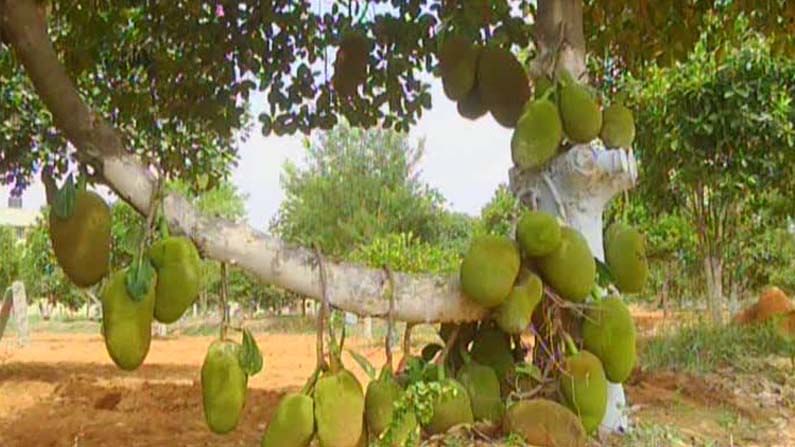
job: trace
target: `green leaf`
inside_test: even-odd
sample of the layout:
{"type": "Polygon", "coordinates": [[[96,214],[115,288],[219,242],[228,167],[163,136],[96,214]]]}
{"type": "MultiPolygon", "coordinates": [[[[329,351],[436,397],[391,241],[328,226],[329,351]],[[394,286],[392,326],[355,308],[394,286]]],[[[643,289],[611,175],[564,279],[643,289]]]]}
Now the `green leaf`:
{"type": "Polygon", "coordinates": [[[600,285],[612,284],[616,282],[615,281],[609,268],[606,264],[597,258],[594,258],[596,263],[598,281],[600,285]]]}
{"type": "Polygon", "coordinates": [[[134,264],[129,267],[125,279],[126,287],[128,294],[133,301],[139,302],[143,300],[153,285],[152,283],[155,279],[156,275],[155,269],[147,259],[142,259],[139,267],[134,264]]]}
{"type": "Polygon", "coordinates": [[[53,205],[53,210],[58,218],[66,220],[73,215],[74,211],[77,191],[74,183],[73,176],[70,174],[65,183],[56,193],[53,205]]]}
{"type": "Polygon", "coordinates": [[[263,360],[260,349],[251,333],[248,329],[243,329],[243,342],[239,354],[239,360],[242,370],[249,376],[253,376],[262,370],[263,366],[263,360]]]}
{"type": "Polygon", "coordinates": [[[516,365],[515,369],[517,374],[527,376],[538,382],[543,382],[543,375],[540,369],[536,365],[529,363],[522,363],[516,365]]]}
{"type": "Polygon", "coordinates": [[[376,371],[374,367],[370,361],[367,358],[351,349],[348,349],[349,354],[351,355],[356,362],[368,376],[372,380],[376,380],[376,371]]]}

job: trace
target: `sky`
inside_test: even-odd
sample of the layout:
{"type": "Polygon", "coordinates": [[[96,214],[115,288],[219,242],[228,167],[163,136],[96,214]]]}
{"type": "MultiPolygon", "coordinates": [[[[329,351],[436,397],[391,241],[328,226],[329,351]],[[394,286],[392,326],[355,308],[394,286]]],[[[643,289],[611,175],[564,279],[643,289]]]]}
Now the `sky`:
{"type": "MultiPolygon", "coordinates": [[[[508,171],[511,165],[510,148],[511,130],[499,126],[489,114],[473,122],[458,115],[455,103],[445,97],[439,79],[433,79],[432,84],[433,109],[424,112],[422,117],[408,134],[413,143],[424,137],[426,141],[426,153],[420,164],[421,176],[424,182],[439,190],[449,202],[449,209],[475,215],[489,201],[498,185],[508,181],[508,171]]],[[[265,230],[285,196],[279,181],[284,162],[289,160],[302,167],[304,158],[303,135],[263,137],[256,128],[248,141],[239,143],[239,162],[232,175],[232,181],[245,196],[248,221],[255,228],[265,230]]],[[[44,187],[36,180],[23,194],[23,208],[37,210],[45,203],[44,187]]],[[[0,184],[0,206],[6,206],[9,188],[0,184]]],[[[256,104],[260,98],[255,95],[252,100],[256,104]]]]}

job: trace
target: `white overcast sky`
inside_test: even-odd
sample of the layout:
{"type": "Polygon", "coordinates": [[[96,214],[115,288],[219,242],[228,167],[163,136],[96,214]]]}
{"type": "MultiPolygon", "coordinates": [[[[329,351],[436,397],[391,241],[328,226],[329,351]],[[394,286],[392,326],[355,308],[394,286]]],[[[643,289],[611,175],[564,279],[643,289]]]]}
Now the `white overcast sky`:
{"type": "MultiPolygon", "coordinates": [[[[448,201],[451,209],[474,215],[487,203],[496,187],[501,183],[506,182],[510,165],[510,130],[500,126],[488,114],[476,121],[466,120],[458,115],[455,104],[443,95],[440,81],[434,79],[432,83],[433,108],[429,111],[425,111],[418,123],[409,133],[413,142],[422,137],[426,137],[426,154],[420,165],[423,180],[440,191],[448,201]]],[[[232,181],[247,198],[248,223],[259,229],[264,229],[275,214],[284,196],[279,179],[284,161],[291,160],[301,166],[304,158],[302,143],[303,135],[284,137],[265,137],[256,129],[251,132],[251,138],[239,147],[240,162],[233,172],[232,181]]],[[[37,182],[26,190],[23,196],[24,208],[39,209],[45,202],[43,186],[37,182]]],[[[9,188],[0,185],[0,206],[6,206],[9,188]]],[[[254,97],[255,102],[260,98],[254,97]]]]}

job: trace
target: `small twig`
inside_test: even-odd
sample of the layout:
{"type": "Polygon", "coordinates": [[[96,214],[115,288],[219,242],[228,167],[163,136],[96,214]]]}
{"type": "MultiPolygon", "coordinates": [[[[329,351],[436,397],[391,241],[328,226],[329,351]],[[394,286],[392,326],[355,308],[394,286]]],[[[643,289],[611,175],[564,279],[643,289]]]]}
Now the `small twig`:
{"type": "Polygon", "coordinates": [[[220,297],[222,316],[220,334],[221,340],[226,340],[229,323],[229,318],[227,310],[228,299],[227,290],[227,266],[226,262],[222,262],[220,266],[221,272],[221,290],[220,297]]]}
{"type": "Polygon", "coordinates": [[[411,354],[411,333],[415,323],[408,322],[405,327],[402,348],[402,358],[398,366],[398,371],[402,371],[405,365],[411,354]]]}
{"type": "Polygon", "coordinates": [[[459,335],[461,329],[461,325],[457,325],[453,331],[450,335],[440,355],[436,358],[436,362],[437,366],[443,366],[446,360],[449,353],[455,345],[459,335]]]}
{"type": "Polygon", "coordinates": [[[542,178],[549,189],[552,195],[559,212],[560,216],[564,221],[568,221],[567,214],[559,193],[556,187],[549,177],[548,172],[542,172],[541,174],[542,178]]]}
{"type": "Polygon", "coordinates": [[[387,292],[386,292],[389,302],[389,307],[387,321],[387,331],[385,343],[385,351],[387,364],[391,370],[393,366],[392,344],[392,340],[394,329],[394,302],[395,286],[393,274],[390,268],[385,265],[384,269],[386,273],[388,284],[387,292]]]}

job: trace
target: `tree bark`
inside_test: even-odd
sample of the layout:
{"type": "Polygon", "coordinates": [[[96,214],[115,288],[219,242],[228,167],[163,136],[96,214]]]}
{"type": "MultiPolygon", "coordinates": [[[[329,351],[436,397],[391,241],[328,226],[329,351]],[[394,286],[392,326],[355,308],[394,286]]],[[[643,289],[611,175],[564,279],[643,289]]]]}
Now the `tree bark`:
{"type": "Polygon", "coordinates": [[[713,255],[708,255],[704,257],[705,278],[708,308],[713,323],[720,324],[723,322],[723,290],[722,263],[720,257],[713,255]]]}

